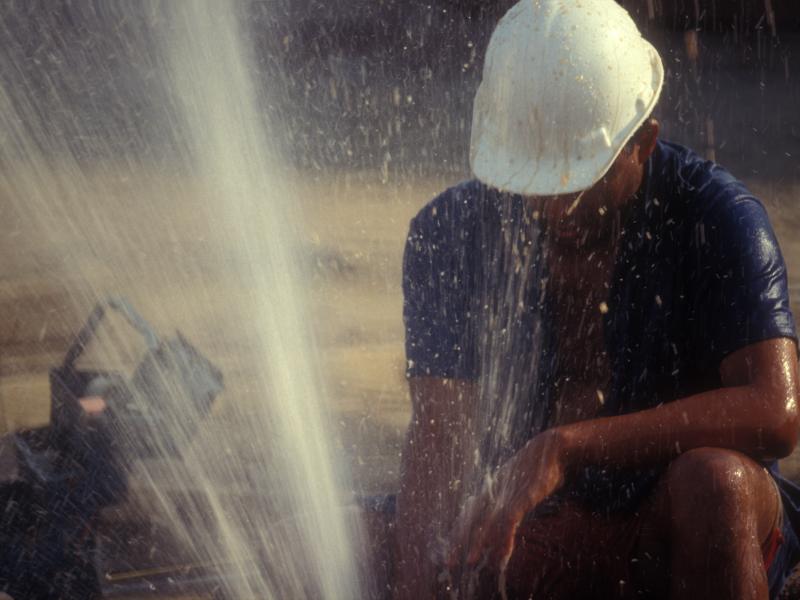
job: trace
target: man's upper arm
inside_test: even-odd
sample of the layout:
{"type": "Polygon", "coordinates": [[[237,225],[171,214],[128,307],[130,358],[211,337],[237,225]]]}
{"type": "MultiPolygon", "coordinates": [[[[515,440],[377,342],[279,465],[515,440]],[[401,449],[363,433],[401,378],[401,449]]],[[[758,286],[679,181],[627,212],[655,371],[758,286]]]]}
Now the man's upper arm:
{"type": "Polygon", "coordinates": [[[701,333],[714,360],[718,361],[721,382],[724,387],[749,386],[754,393],[757,409],[776,419],[770,429],[786,448],[793,449],[797,435],[797,337],[789,299],[787,269],[778,242],[762,204],[748,194],[742,194],[722,204],[705,216],[700,233],[701,265],[704,270],[698,298],[706,301],[705,322],[701,333]]]}
{"type": "Polygon", "coordinates": [[[775,338],[751,344],[732,353],[724,358],[720,367],[721,380],[724,387],[746,386],[750,388],[752,401],[748,403],[749,409],[762,412],[756,420],[765,421],[771,425],[765,428],[765,435],[771,436],[769,442],[777,457],[786,456],[793,451],[797,443],[798,431],[798,367],[797,348],[794,340],[787,338],[775,338]]]}
{"type": "Polygon", "coordinates": [[[771,390],[788,397],[795,397],[798,385],[798,371],[797,348],[795,342],[789,338],[773,338],[746,346],[726,356],[720,365],[720,373],[723,386],[728,387],[755,385],[767,390],[771,390]]]}

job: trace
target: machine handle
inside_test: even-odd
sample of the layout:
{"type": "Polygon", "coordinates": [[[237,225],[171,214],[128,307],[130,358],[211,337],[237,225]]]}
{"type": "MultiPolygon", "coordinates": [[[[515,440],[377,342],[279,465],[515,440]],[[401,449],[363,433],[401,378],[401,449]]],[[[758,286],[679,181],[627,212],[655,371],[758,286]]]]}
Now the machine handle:
{"type": "Polygon", "coordinates": [[[149,350],[155,350],[159,347],[160,339],[148,322],[133,308],[127,300],[121,297],[111,297],[98,303],[93,309],[84,325],[78,333],[68,350],[63,361],[63,368],[72,368],[75,362],[83,352],[95,333],[106,312],[107,307],[116,311],[122,315],[130,325],[142,335],[149,350]]]}

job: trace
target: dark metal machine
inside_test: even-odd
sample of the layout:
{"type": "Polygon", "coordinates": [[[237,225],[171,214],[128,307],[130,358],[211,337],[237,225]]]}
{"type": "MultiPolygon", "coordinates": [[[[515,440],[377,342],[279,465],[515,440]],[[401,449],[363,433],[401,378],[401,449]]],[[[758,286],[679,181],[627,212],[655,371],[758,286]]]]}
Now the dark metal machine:
{"type": "Polygon", "coordinates": [[[67,352],[62,365],[50,371],[52,418],[47,427],[0,436],[0,590],[19,600],[89,599],[102,597],[97,568],[95,523],[101,509],[121,501],[126,495],[129,466],[133,460],[146,457],[175,458],[194,433],[201,419],[205,417],[223,386],[223,374],[180,334],[162,340],[125,300],[112,299],[97,306],[67,352]],[[117,372],[80,370],[75,363],[93,337],[108,308],[119,312],[144,337],[147,349],[130,379],[117,372]],[[102,399],[102,409],[90,415],[80,401],[87,397],[102,399]]]}

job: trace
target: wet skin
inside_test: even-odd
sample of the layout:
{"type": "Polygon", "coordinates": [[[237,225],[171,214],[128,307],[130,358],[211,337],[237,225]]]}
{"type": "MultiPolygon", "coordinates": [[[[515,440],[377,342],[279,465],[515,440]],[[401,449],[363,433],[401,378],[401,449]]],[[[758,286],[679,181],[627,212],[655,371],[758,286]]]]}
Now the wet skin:
{"type": "MultiPolygon", "coordinates": [[[[523,519],[587,465],[627,467],[666,466],[665,473],[653,494],[639,512],[642,525],[636,548],[653,563],[642,566],[640,588],[677,598],[768,598],[762,546],[773,530],[780,505],[776,490],[767,472],[756,461],[788,456],[797,442],[797,349],[790,339],[773,339],[748,346],[726,357],[719,366],[723,387],[629,415],[593,419],[592,403],[607,382],[607,364],[585,359],[603,352],[598,333],[602,325],[597,310],[595,326],[576,331],[562,330],[562,338],[581,341],[559,349],[577,352],[559,376],[579,383],[561,389],[560,401],[565,408],[551,428],[536,437],[499,469],[493,489],[482,492],[460,512],[461,482],[469,479],[476,434],[467,417],[476,406],[474,382],[429,378],[411,379],[410,385],[414,414],[408,431],[398,503],[396,597],[433,597],[437,590],[436,576],[444,567],[429,558],[436,536],[450,538],[449,553],[445,560],[451,573],[472,573],[479,564],[483,573],[498,575],[508,565],[506,577],[522,595],[536,591],[536,565],[525,562],[523,552],[513,553],[526,534],[523,519]]],[[[549,224],[552,293],[588,301],[573,302],[556,317],[563,324],[575,322],[573,311],[593,310],[602,300],[613,260],[619,226],[642,180],[645,163],[655,147],[659,124],[652,120],[639,131],[603,180],[580,196],[530,199],[532,209],[543,211],[549,224]]],[[[587,514],[574,514],[574,518],[597,519],[587,514]]]]}

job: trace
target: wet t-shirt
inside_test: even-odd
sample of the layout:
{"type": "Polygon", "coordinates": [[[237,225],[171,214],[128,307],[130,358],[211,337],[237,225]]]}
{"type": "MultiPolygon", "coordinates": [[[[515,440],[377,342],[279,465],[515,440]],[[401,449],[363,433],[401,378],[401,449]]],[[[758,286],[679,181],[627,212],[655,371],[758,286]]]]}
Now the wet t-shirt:
{"type": "MultiPolygon", "coordinates": [[[[763,204],[726,170],[677,144],[660,141],[646,168],[645,178],[622,229],[604,316],[604,340],[612,377],[601,413],[616,416],[721,387],[719,365],[725,356],[748,345],[774,337],[797,338],[789,301],[786,267],[763,204]]],[[[546,226],[519,196],[502,193],[473,180],[449,189],[423,208],[411,223],[404,259],[403,282],[408,376],[472,379],[492,398],[503,398],[507,406],[483,403],[512,425],[488,429],[502,432],[494,446],[507,443],[510,452],[547,425],[553,410],[552,381],[557,354],[557,331],[548,317],[546,247],[540,234],[546,226]]],[[[626,508],[646,494],[659,474],[655,470],[630,471],[590,468],[572,485],[572,491],[596,507],[626,508]]],[[[800,526],[800,490],[781,477],[774,463],[769,467],[781,490],[789,518],[800,526]]],[[[487,462],[497,462],[504,454],[496,448],[487,452],[487,462]]]]}

